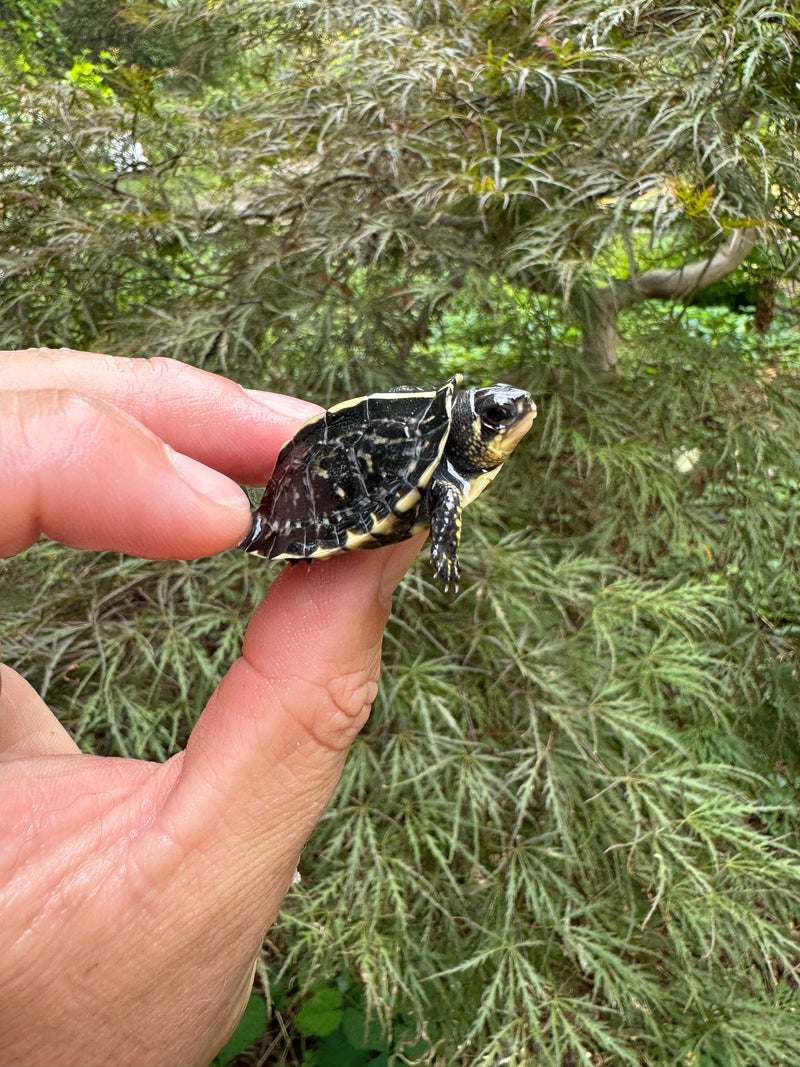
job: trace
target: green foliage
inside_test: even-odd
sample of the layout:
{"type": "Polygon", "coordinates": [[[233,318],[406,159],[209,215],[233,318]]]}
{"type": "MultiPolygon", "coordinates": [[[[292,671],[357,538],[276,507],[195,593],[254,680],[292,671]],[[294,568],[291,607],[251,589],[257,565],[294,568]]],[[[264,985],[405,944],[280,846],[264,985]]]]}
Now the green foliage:
{"type": "Polygon", "coordinates": [[[23,557],[3,562],[0,572],[0,600],[3,605],[7,631],[3,645],[4,656],[11,662],[24,662],[46,700],[73,731],[76,740],[97,754],[114,754],[163,760],[188,738],[188,732],[223,671],[238,653],[245,622],[266,589],[266,576],[252,575],[235,555],[203,564],[173,563],[159,566],[124,557],[65,551],[47,542],[40,542],[23,557]],[[79,590],[90,589],[88,602],[79,590]]]}
{"type": "MultiPolygon", "coordinates": [[[[100,59],[103,52],[110,53],[124,62],[154,68],[166,67],[178,62],[182,49],[180,37],[160,29],[151,32],[147,29],[145,12],[153,11],[147,0],[16,0],[0,0],[0,70],[7,64],[23,72],[32,84],[47,76],[57,77],[76,57],[87,56],[93,61],[100,59]]],[[[191,34],[183,31],[183,41],[186,45],[191,34]]]]}
{"type": "Polygon", "coordinates": [[[498,278],[562,298],[648,266],[703,254],[723,229],[761,224],[765,269],[794,277],[798,202],[798,24],[789,2],[683,5],[679,11],[651,1],[612,6],[595,0],[529,5],[400,2],[390,4],[245,0],[223,5],[199,0],[153,5],[74,0],[59,9],[60,25],[104,27],[104,36],[82,46],[71,29],[57,78],[25,80],[8,70],[0,111],[6,129],[0,231],[3,344],[75,344],[88,334],[95,346],[235,366],[253,382],[263,375],[278,386],[295,380],[298,351],[311,352],[308,381],[316,381],[333,341],[348,357],[330,371],[333,392],[346,388],[352,357],[372,365],[406,361],[437,315],[467,285],[488,290],[498,278]],[[87,48],[93,84],[62,77],[87,48]],[[164,41],[166,71],[136,50],[164,41]],[[141,40],[117,39],[120,25],[141,33],[141,40]]]}
{"type": "Polygon", "coordinates": [[[401,1018],[395,1020],[391,1031],[387,1034],[376,1018],[370,1020],[360,988],[350,980],[345,979],[336,985],[319,985],[296,1015],[296,1025],[299,1032],[306,1040],[301,1067],[387,1067],[394,1052],[400,1052],[407,1058],[423,1054],[426,1047],[413,1048],[401,1037],[393,1035],[408,1031],[408,1023],[401,1018]]]}
{"type": "Polygon", "coordinates": [[[239,1055],[258,1040],[264,1031],[267,1019],[267,1011],[265,1001],[260,995],[252,994],[238,1025],[233,1035],[212,1062],[211,1067],[226,1067],[239,1055]]]}
{"type": "Polygon", "coordinates": [[[30,69],[27,61],[39,56],[40,63],[44,54],[48,55],[62,46],[63,42],[56,26],[56,17],[63,0],[0,0],[0,70],[7,64],[20,70],[30,69]]]}

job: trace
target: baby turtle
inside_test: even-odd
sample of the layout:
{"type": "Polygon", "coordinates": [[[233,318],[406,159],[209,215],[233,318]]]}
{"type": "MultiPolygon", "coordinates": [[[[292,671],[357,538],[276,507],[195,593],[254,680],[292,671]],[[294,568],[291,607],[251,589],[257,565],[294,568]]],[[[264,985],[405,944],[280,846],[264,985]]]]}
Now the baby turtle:
{"type": "Polygon", "coordinates": [[[271,559],[322,559],[350,549],[371,548],[401,541],[428,528],[431,533],[431,559],[435,576],[449,585],[459,583],[458,551],[462,509],[480,494],[530,427],[537,411],[529,393],[505,384],[457,391],[462,375],[456,375],[438,389],[402,389],[347,400],[308,420],[281,450],[272,476],[254,516],[253,526],[240,547],[250,553],[271,559]]]}

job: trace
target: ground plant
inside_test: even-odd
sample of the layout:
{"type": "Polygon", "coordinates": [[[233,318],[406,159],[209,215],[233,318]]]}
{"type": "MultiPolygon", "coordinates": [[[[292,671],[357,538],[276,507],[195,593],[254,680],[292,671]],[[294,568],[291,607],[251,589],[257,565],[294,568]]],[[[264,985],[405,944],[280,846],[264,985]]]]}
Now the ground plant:
{"type": "MultiPolygon", "coordinates": [[[[398,591],[386,636],[379,696],[267,942],[244,1026],[216,1063],[341,1067],[385,1064],[682,1067],[769,1067],[800,1062],[800,749],[798,734],[800,352],[796,303],[797,18],[790,3],[637,4],[291,3],[0,4],[0,125],[9,148],[0,178],[0,345],[65,344],[122,355],[173,355],[243,382],[331,402],[373,387],[439,382],[458,370],[473,384],[505,380],[531,390],[540,415],[489,491],[466,512],[458,592],[436,588],[423,555],[398,591]],[[80,14],[108,13],[103,39],[80,41],[80,14]]],[[[0,567],[2,656],[35,684],[87,752],[163,760],[182,745],[278,568],[233,550],[203,561],[156,563],[41,543],[0,567]]]]}

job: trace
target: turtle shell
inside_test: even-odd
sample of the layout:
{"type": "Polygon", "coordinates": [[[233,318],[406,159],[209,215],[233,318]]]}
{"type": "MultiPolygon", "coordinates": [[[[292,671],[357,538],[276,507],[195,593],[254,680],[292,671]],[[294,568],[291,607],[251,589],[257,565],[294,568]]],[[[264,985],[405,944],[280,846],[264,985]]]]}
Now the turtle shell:
{"type": "Polygon", "coordinates": [[[254,517],[254,525],[241,547],[249,552],[272,559],[324,558],[348,549],[373,547],[402,540],[430,524],[422,514],[424,493],[444,451],[450,429],[452,400],[461,376],[456,376],[436,390],[406,390],[380,393],[345,401],[308,420],[283,448],[254,517]]]}

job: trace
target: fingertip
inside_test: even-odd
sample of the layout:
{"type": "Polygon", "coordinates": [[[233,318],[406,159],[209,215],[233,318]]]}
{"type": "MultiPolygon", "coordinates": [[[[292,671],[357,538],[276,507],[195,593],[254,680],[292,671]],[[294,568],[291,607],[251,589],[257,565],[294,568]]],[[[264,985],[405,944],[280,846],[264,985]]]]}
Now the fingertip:
{"type": "Polygon", "coordinates": [[[298,421],[304,421],[325,410],[318,405],[297,397],[261,390],[244,388],[243,392],[249,400],[253,401],[262,408],[266,408],[271,415],[298,421]]]}
{"type": "MultiPolygon", "coordinates": [[[[265,600],[255,614],[245,637],[244,651],[246,656],[258,655],[258,646],[268,647],[271,660],[275,655],[275,634],[282,634],[281,643],[293,659],[301,656],[299,649],[309,646],[312,638],[320,649],[335,648],[343,663],[347,658],[347,650],[363,650],[367,634],[378,641],[391,609],[392,594],[412,563],[425,540],[422,535],[398,544],[367,551],[348,552],[322,561],[301,561],[293,565],[286,565],[273,584],[265,600]]],[[[255,565],[270,565],[261,561],[255,565]]]]}
{"type": "Polygon", "coordinates": [[[238,484],[220,472],[190,457],[165,446],[166,455],[175,470],[184,482],[202,497],[222,506],[249,516],[250,512],[250,500],[238,484]]]}

